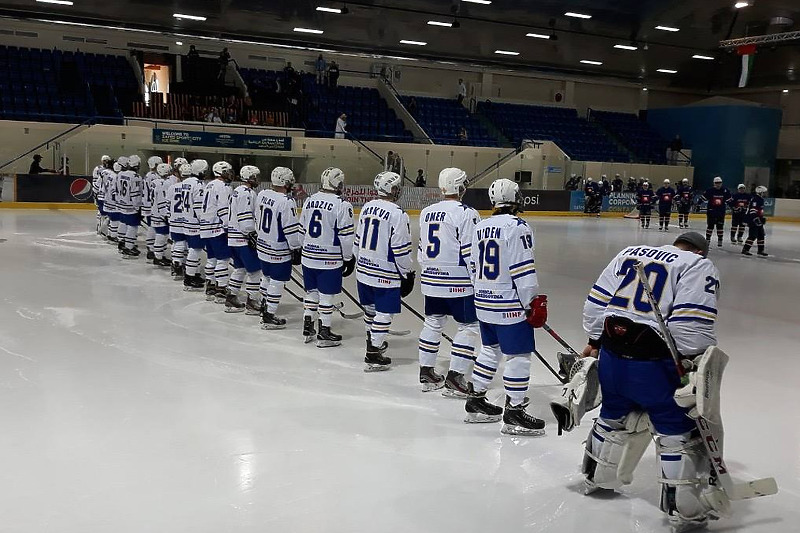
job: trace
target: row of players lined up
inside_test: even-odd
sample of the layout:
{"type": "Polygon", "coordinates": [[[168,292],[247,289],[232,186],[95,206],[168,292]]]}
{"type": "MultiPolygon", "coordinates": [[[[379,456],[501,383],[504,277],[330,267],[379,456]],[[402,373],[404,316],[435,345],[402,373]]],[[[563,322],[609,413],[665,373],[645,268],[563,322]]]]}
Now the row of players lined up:
{"type": "MultiPolygon", "coordinates": [[[[706,190],[699,200],[707,204],[707,220],[706,239],[710,242],[715,228],[717,233],[718,247],[723,247],[724,226],[726,214],[726,207],[730,209],[732,216],[730,235],[731,244],[743,244],[742,255],[753,255],[750,251],[754,243],[757,243],[758,255],[765,256],[765,232],[764,199],[767,193],[767,187],[757,186],[754,194],[748,193],[745,184],[739,184],[736,193],[732,194],[723,184],[722,178],[718,176],[714,178],[712,187],[706,190]],[[743,240],[745,229],[749,229],[747,240],[743,240]]],[[[662,186],[654,192],[649,181],[644,180],[636,194],[641,229],[649,229],[653,207],[657,207],[659,216],[659,231],[668,231],[674,203],[676,204],[680,228],[689,228],[689,217],[694,201],[694,190],[687,179],[683,179],[677,190],[672,187],[669,179],[665,179],[662,186]]],[[[589,178],[585,188],[586,200],[586,212],[596,212],[598,216],[603,194],[599,185],[589,178]]]]}
{"type": "MultiPolygon", "coordinates": [[[[305,289],[303,335],[308,339],[316,335],[318,347],[338,346],[342,338],[330,331],[335,298],[342,290],[342,278],[356,271],[360,304],[366,313],[366,370],[387,370],[392,362],[385,354],[392,317],[401,311],[401,299],[411,293],[415,282],[409,218],[396,203],[401,193],[401,176],[382,171],[373,181],[379,198],[365,204],[355,225],[352,205],[341,198],[345,174],[333,167],[322,173],[321,190],[306,200],[299,218],[290,194],[295,178],[289,169],[278,167],[270,175],[271,188],[255,194],[261,172],[247,165],[239,173],[243,184],[230,192],[233,170],[225,161],[214,164],[212,180],[203,185],[208,163],[177,159],[174,166],[150,158],[151,172],[143,179],[139,177],[137,156],[112,161],[106,157],[96,173],[99,231],[121,242],[124,257],[137,257],[136,234],[142,210],[147,230],[148,249],[156,266],[170,266],[188,290],[203,290],[199,254],[206,249],[206,297],[226,304],[226,310],[260,313],[265,329],[286,327],[286,321],[276,316],[284,284],[290,279],[293,264],[302,264],[305,289]],[[171,262],[165,258],[168,234],[173,241],[171,262]],[[247,302],[237,299],[244,283],[247,302]],[[234,273],[228,277],[228,259],[233,261],[234,273]]],[[[716,343],[714,330],[719,273],[707,256],[708,240],[691,231],[678,237],[670,247],[630,246],[621,251],[602,272],[586,298],[583,320],[589,341],[579,362],[599,359],[602,408],[585,445],[583,465],[586,493],[616,489],[632,481],[632,474],[650,440],[654,438],[661,469],[661,506],[676,532],[703,525],[727,510],[727,496],[717,483],[708,453],[698,441],[692,388],[683,388],[650,304],[642,300],[643,288],[635,279],[634,265],[641,261],[654,283],[659,307],[683,357],[698,360],[716,343]]],[[[466,422],[504,422],[502,432],[517,435],[544,435],[545,422],[526,413],[534,328],[543,326],[547,318],[547,297],[539,293],[533,229],[519,216],[521,201],[517,184],[504,178],[493,182],[488,192],[494,211],[487,220],[460,201],[466,189],[466,173],[451,167],[442,171],[438,183],[444,199],[422,210],[418,253],[422,292],[425,297],[425,322],[419,338],[420,381],[423,392],[445,388],[445,395],[465,399],[466,422]],[[449,373],[443,377],[434,369],[444,327],[449,316],[459,324],[452,344],[449,373]],[[486,392],[503,358],[504,407],[488,402],[486,392]],[[479,335],[482,347],[474,356],[479,335]]],[[[583,414],[585,387],[568,395],[569,411],[583,414]]],[[[580,419],[563,423],[569,431],[580,419]]]]}

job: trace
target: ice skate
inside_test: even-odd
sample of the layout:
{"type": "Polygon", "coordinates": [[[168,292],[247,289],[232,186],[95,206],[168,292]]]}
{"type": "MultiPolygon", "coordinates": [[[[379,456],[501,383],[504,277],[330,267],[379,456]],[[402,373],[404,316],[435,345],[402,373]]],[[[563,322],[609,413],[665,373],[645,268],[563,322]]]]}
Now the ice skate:
{"type": "Polygon", "coordinates": [[[741,253],[746,256],[753,256],[752,252],[751,252],[747,249],[743,249],[741,253]]]}
{"type": "Polygon", "coordinates": [[[443,388],[445,384],[445,378],[441,374],[437,373],[434,367],[420,367],[419,378],[422,392],[431,392],[443,388]]]}
{"type": "Polygon", "coordinates": [[[171,267],[172,263],[171,262],[168,258],[164,257],[160,259],[157,259],[157,258],[153,260],[153,265],[157,267],[171,267]]]}
{"type": "Polygon", "coordinates": [[[224,304],[227,299],[227,288],[223,287],[216,287],[215,292],[215,303],[220,304],[224,304]]]}
{"type": "Polygon", "coordinates": [[[175,280],[183,279],[185,271],[184,272],[184,267],[181,263],[177,262],[172,262],[171,267],[171,274],[175,280]]]}
{"type": "Polygon", "coordinates": [[[313,341],[316,337],[316,331],[313,318],[306,316],[304,317],[303,330],[302,334],[304,337],[304,342],[309,343],[313,341]]]}
{"type": "Polygon", "coordinates": [[[197,292],[202,290],[204,286],[204,280],[197,274],[193,276],[185,275],[184,278],[184,291],[197,292]]]}
{"type": "Polygon", "coordinates": [[[506,396],[506,402],[503,417],[504,425],[501,431],[503,434],[526,436],[541,436],[545,434],[545,422],[528,414],[525,409],[529,403],[528,397],[519,406],[512,406],[510,402],[510,398],[506,396]]]}
{"type": "Polygon", "coordinates": [[[372,344],[371,340],[371,336],[367,333],[367,345],[365,357],[365,366],[364,371],[367,372],[384,371],[389,369],[391,365],[391,359],[383,355],[388,347],[388,343],[384,341],[381,346],[377,347],[372,344]]]}
{"type": "Polygon", "coordinates": [[[502,418],[503,408],[492,404],[486,399],[486,391],[475,392],[470,385],[469,396],[465,404],[466,417],[463,422],[470,423],[490,423],[497,422],[502,418]]]}
{"type": "Polygon", "coordinates": [[[153,260],[155,259],[155,255],[153,251],[152,250],[148,250],[146,255],[146,259],[149,260],[153,260]]]}
{"type": "Polygon", "coordinates": [[[285,329],[287,321],[285,319],[277,317],[272,313],[265,310],[262,315],[262,320],[261,325],[262,329],[268,330],[272,330],[285,329]]]}
{"type": "Polygon", "coordinates": [[[122,254],[123,259],[134,259],[138,258],[139,254],[135,253],[134,249],[123,248],[120,250],[121,256],[122,254]]]}
{"type": "Polygon", "coordinates": [[[469,383],[464,375],[464,374],[451,370],[449,370],[445,379],[444,389],[442,393],[443,397],[462,399],[468,398],[469,393],[469,383]]]}
{"type": "Polygon", "coordinates": [[[672,533],[683,533],[691,531],[695,531],[706,528],[708,524],[708,520],[704,518],[695,520],[687,520],[677,516],[669,516],[670,525],[672,533]]]}
{"type": "MultiPolygon", "coordinates": [[[[216,295],[216,284],[211,280],[206,281],[205,294],[206,301],[210,301],[211,302],[215,301],[216,295]]],[[[226,303],[227,305],[227,300],[226,303]]]]}
{"type": "Polygon", "coordinates": [[[757,252],[757,255],[763,257],[768,257],[769,255],[769,254],[762,250],[761,250],[757,252]]]}
{"type": "Polygon", "coordinates": [[[231,292],[226,293],[225,308],[225,313],[240,313],[245,311],[246,305],[240,302],[237,295],[231,292]]]}
{"type": "Polygon", "coordinates": [[[254,299],[248,297],[245,306],[245,311],[246,315],[254,316],[258,316],[262,314],[263,310],[262,303],[254,299]]]}
{"type": "Polygon", "coordinates": [[[322,326],[321,321],[317,323],[319,332],[316,337],[317,341],[317,347],[321,348],[330,347],[341,346],[342,336],[331,332],[330,327],[328,326],[322,326]]]}

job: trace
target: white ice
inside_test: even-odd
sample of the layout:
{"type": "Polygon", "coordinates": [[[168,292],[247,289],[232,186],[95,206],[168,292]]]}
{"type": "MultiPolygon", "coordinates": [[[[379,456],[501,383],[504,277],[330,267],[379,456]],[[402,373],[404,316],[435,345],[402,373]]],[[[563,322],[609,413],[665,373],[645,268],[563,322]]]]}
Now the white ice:
{"type": "MultiPolygon", "coordinates": [[[[362,322],[336,320],[333,327],[346,336],[343,347],[323,350],[301,343],[301,306],[286,295],[281,306],[290,327],[278,333],[259,330],[257,318],[227,314],[197,293],[188,293],[165,272],[139,261],[127,261],[94,234],[94,214],[70,211],[0,211],[0,258],[2,265],[0,320],[0,473],[0,530],[4,532],[113,533],[170,532],[477,532],[494,531],[641,533],[668,531],[657,504],[656,464],[652,448],[638,468],[635,482],[613,498],[581,496],[579,466],[589,422],[560,438],[546,403],[561,389],[539,362],[533,359],[532,411],[548,421],[548,435],[540,439],[500,436],[500,424],[464,425],[462,402],[418,390],[416,340],[420,322],[408,313],[396,318],[395,329],[412,329],[411,336],[390,338],[391,372],[364,374],[362,322]]],[[[723,288],[718,330],[721,347],[731,356],[723,390],[726,458],[736,479],[776,476],[781,490],[777,496],[733,504],[732,517],[711,525],[711,531],[797,532],[800,528],[800,420],[797,414],[800,326],[800,226],[768,224],[768,251],[779,259],[744,258],[729,244],[711,255],[721,271],[723,288]]],[[[588,288],[612,255],[632,243],[665,243],[676,236],[638,230],[635,222],[618,219],[535,218],[538,273],[550,303],[550,322],[575,348],[582,349],[581,309],[588,288]]],[[[559,347],[543,331],[537,332],[537,347],[553,364],[559,347]]],[[[501,384],[495,384],[489,399],[501,401],[501,384]]],[[[421,309],[418,292],[409,301],[421,309]]]]}

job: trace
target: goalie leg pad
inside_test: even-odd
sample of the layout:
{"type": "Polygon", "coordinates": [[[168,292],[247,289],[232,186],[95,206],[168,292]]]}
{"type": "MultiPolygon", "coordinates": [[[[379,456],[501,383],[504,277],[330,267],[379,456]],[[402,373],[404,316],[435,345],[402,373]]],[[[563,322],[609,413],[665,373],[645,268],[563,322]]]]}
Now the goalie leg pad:
{"type": "Polygon", "coordinates": [[[675,531],[680,531],[705,524],[710,519],[717,519],[729,511],[729,499],[723,490],[718,486],[715,474],[711,467],[710,459],[697,430],[680,435],[656,435],[656,446],[661,474],[659,481],[662,486],[660,504],[661,510],[666,513],[675,531]]]}
{"type": "Polygon", "coordinates": [[[634,470],[651,441],[650,421],[646,413],[632,412],[622,419],[614,420],[597,419],[587,440],[582,470],[585,476],[586,494],[590,493],[599,488],[614,490],[632,482],[634,470]]]}
{"type": "Polygon", "coordinates": [[[574,427],[579,425],[584,414],[600,405],[602,398],[598,374],[597,359],[590,357],[578,359],[573,365],[569,374],[570,380],[563,389],[561,398],[550,403],[551,408],[559,424],[559,431],[571,431],[574,427]]]}
{"type": "Polygon", "coordinates": [[[720,393],[722,376],[729,359],[727,354],[714,345],[706,350],[698,364],[697,375],[697,407],[699,414],[713,424],[721,424],[720,405],[720,393]]]}

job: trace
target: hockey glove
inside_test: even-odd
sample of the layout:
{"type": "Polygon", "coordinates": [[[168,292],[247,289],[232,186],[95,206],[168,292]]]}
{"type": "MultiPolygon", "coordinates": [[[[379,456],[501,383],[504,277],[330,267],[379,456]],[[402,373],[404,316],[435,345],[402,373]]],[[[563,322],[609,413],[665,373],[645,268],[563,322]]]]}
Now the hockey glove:
{"type": "Polygon", "coordinates": [[[416,273],[413,271],[407,274],[406,276],[401,278],[401,297],[405,298],[412,292],[415,284],[416,273]]]}
{"type": "Polygon", "coordinates": [[[291,252],[292,259],[291,260],[293,266],[301,265],[302,257],[302,250],[303,249],[300,248],[293,250],[291,252]]]}
{"type": "Polygon", "coordinates": [[[355,269],[355,264],[356,262],[355,255],[348,260],[344,260],[344,264],[343,266],[342,273],[343,277],[348,277],[353,273],[355,269]]]}
{"type": "Polygon", "coordinates": [[[258,237],[257,232],[253,231],[253,232],[249,233],[247,237],[248,241],[248,245],[252,250],[256,250],[257,249],[257,245],[258,237]]]}
{"type": "Polygon", "coordinates": [[[675,402],[681,407],[688,410],[687,415],[695,420],[700,416],[697,407],[697,401],[696,396],[697,390],[696,386],[697,378],[697,372],[689,372],[684,376],[688,378],[688,383],[685,385],[677,389],[674,395],[675,402]]]}
{"type": "Polygon", "coordinates": [[[537,295],[530,304],[530,308],[526,315],[527,322],[535,328],[542,328],[547,321],[547,295],[537,295]]]}

